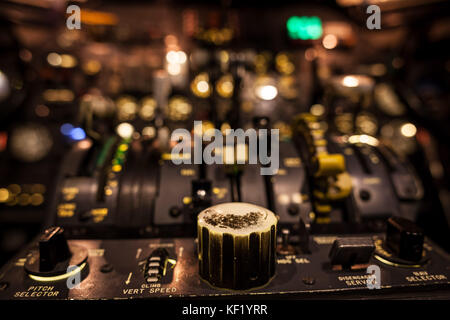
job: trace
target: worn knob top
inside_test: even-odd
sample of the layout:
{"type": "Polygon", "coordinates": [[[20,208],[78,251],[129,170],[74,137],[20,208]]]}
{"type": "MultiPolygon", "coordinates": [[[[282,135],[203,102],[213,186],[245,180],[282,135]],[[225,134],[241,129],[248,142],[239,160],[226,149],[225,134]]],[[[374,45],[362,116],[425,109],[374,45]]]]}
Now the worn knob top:
{"type": "Polygon", "coordinates": [[[269,230],[277,221],[275,214],[269,210],[259,206],[247,203],[235,202],[221,204],[211,207],[201,212],[198,217],[198,225],[201,227],[207,227],[210,232],[215,233],[230,233],[236,235],[247,235],[253,232],[261,232],[269,230]]]}
{"type": "Polygon", "coordinates": [[[234,202],[220,204],[204,210],[198,215],[198,237],[199,273],[201,277],[215,287],[239,290],[253,288],[266,284],[275,275],[276,261],[276,231],[277,219],[274,213],[262,207],[247,203],[234,202]]]}

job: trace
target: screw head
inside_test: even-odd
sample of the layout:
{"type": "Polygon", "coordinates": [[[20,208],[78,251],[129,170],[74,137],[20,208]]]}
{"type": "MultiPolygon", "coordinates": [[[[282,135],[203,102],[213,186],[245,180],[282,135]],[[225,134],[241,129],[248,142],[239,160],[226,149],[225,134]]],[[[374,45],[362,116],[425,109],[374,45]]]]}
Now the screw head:
{"type": "Polygon", "coordinates": [[[314,285],[315,283],[315,278],[308,276],[307,276],[302,279],[302,280],[304,284],[309,285],[314,285]]]}
{"type": "Polygon", "coordinates": [[[175,217],[176,217],[180,216],[181,212],[181,210],[176,206],[174,206],[170,208],[169,211],[170,216],[175,217]]]}
{"type": "Polygon", "coordinates": [[[370,192],[366,190],[361,190],[359,194],[361,199],[361,200],[366,201],[370,200],[371,196],[370,192]]]}

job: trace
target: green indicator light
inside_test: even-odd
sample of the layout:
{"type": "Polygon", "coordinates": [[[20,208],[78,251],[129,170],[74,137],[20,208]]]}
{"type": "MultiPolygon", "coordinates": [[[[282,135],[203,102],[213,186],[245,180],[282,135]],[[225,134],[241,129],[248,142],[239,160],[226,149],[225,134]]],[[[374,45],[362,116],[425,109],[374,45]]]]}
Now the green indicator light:
{"type": "Polygon", "coordinates": [[[322,23],[320,18],[316,16],[310,17],[304,16],[300,17],[296,16],[292,16],[287,20],[286,25],[289,37],[292,39],[311,40],[315,40],[321,37],[323,32],[322,27],[322,23]]]}
{"type": "Polygon", "coordinates": [[[114,158],[112,162],[113,165],[121,165],[125,162],[123,160],[125,159],[121,158],[114,158]]]}
{"type": "Polygon", "coordinates": [[[118,153],[120,154],[116,154],[115,158],[116,156],[116,158],[121,160],[125,159],[125,154],[123,153],[118,153]]]}

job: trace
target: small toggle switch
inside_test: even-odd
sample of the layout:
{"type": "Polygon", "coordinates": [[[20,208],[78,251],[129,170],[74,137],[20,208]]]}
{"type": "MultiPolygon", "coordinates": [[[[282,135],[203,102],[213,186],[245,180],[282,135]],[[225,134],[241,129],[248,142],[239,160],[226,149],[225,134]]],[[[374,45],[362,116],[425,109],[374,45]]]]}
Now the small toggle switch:
{"type": "Polygon", "coordinates": [[[296,254],[295,248],[290,244],[291,233],[289,229],[288,228],[284,228],[282,229],[281,230],[281,238],[282,242],[281,245],[278,245],[277,250],[278,253],[284,255],[296,254]]]}
{"type": "Polygon", "coordinates": [[[144,277],[147,283],[152,283],[159,282],[166,273],[167,265],[169,261],[169,255],[166,249],[160,248],[154,250],[148,258],[144,268],[144,277]]]}

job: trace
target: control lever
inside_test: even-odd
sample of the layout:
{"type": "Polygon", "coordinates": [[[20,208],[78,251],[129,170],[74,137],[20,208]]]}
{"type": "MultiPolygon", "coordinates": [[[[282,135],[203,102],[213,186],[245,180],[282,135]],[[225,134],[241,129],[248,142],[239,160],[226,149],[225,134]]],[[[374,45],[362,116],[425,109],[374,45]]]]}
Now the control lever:
{"type": "Polygon", "coordinates": [[[301,253],[305,254],[309,254],[311,253],[309,245],[309,231],[306,226],[303,219],[301,217],[298,224],[299,245],[299,246],[301,253]]]}
{"type": "Polygon", "coordinates": [[[287,228],[283,228],[281,231],[282,242],[281,245],[278,245],[277,250],[278,253],[282,255],[287,255],[294,254],[296,253],[295,249],[290,243],[290,230],[287,228]]]}

